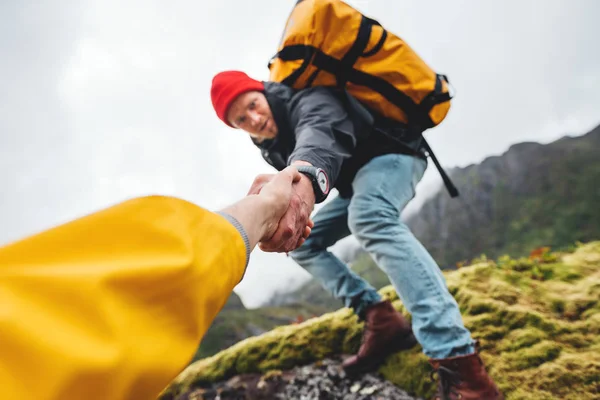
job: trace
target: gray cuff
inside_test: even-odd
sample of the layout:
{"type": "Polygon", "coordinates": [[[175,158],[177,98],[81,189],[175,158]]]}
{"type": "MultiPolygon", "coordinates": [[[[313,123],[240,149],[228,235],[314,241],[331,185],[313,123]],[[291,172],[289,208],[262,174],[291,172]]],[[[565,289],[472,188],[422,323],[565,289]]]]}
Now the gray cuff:
{"type": "Polygon", "coordinates": [[[226,213],[219,211],[217,214],[222,216],[228,220],[238,231],[242,237],[244,241],[246,249],[246,258],[245,269],[247,266],[249,261],[249,257],[251,252],[249,240],[246,231],[236,218],[226,213]]]}

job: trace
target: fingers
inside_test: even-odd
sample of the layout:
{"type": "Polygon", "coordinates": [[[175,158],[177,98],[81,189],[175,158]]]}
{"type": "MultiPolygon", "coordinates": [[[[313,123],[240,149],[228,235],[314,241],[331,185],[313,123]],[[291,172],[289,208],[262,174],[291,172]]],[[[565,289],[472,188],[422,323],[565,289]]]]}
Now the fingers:
{"type": "Polygon", "coordinates": [[[248,195],[252,195],[259,194],[263,187],[265,185],[275,177],[277,175],[271,174],[261,174],[263,175],[258,175],[254,180],[247,194],[248,195]]]}
{"type": "Polygon", "coordinates": [[[294,250],[300,246],[310,234],[314,223],[310,219],[309,206],[299,196],[295,195],[292,198],[286,211],[280,220],[275,232],[269,239],[261,242],[259,246],[263,251],[270,252],[285,252],[294,250]]]}
{"type": "Polygon", "coordinates": [[[281,203],[282,207],[286,205],[290,198],[293,185],[301,180],[301,176],[295,167],[288,167],[276,174],[260,175],[256,177],[248,193],[248,195],[260,194],[262,192],[267,192],[267,196],[273,199],[270,199],[276,203],[281,203]]]}
{"type": "MultiPolygon", "coordinates": [[[[294,250],[302,245],[311,232],[314,223],[310,218],[310,206],[298,192],[294,184],[301,181],[301,175],[295,167],[288,167],[274,176],[268,176],[269,181],[263,187],[261,196],[266,196],[271,205],[270,209],[278,220],[277,225],[273,226],[274,232],[270,230],[259,244],[259,248],[266,252],[286,252],[294,250]]],[[[266,179],[263,175],[256,178],[255,183],[259,184],[266,179]]]]}
{"type": "Polygon", "coordinates": [[[295,167],[290,166],[286,168],[274,176],[271,180],[271,185],[280,185],[286,188],[290,187],[294,183],[298,182],[302,176],[295,167]]]}
{"type": "Polygon", "coordinates": [[[290,247],[287,243],[292,240],[296,243],[298,239],[295,231],[296,223],[296,215],[294,210],[289,210],[282,218],[279,222],[277,229],[269,240],[261,242],[260,245],[261,250],[268,252],[274,252],[291,251],[290,247]]]}
{"type": "Polygon", "coordinates": [[[296,249],[303,245],[308,237],[310,236],[312,230],[311,225],[314,226],[313,220],[309,220],[311,227],[306,225],[296,244],[292,247],[286,250],[279,250],[286,245],[276,238],[271,237],[269,241],[259,243],[259,247],[262,251],[269,252],[288,252],[296,249]]]}
{"type": "Polygon", "coordinates": [[[303,238],[308,238],[308,237],[310,234],[312,229],[308,226],[306,226],[301,236],[303,238]]]}
{"type": "Polygon", "coordinates": [[[302,235],[298,241],[296,245],[296,248],[298,248],[304,244],[306,240],[309,236],[311,232],[311,228],[308,226],[306,226],[302,235]]]}

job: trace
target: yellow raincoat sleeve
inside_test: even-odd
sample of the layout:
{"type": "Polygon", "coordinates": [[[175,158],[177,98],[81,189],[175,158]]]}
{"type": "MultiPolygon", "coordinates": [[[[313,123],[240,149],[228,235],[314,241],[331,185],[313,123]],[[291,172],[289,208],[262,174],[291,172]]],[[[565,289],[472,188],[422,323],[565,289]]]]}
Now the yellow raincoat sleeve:
{"type": "Polygon", "coordinates": [[[249,250],[242,234],[226,218],[179,199],[158,196],[133,199],[17,242],[0,249],[0,400],[153,400],[189,363],[208,327],[244,274],[249,250]]]}

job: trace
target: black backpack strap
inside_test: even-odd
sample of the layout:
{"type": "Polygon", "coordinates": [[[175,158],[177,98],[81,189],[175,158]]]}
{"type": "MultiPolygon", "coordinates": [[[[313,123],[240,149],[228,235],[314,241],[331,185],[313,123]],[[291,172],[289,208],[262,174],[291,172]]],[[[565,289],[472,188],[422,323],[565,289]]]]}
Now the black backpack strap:
{"type": "Polygon", "coordinates": [[[440,174],[445,185],[451,197],[454,198],[459,196],[459,192],[437,159],[431,148],[424,137],[422,135],[422,142],[423,146],[433,161],[437,169],[440,174]]]}
{"type": "Polygon", "coordinates": [[[416,150],[404,143],[397,137],[391,134],[384,129],[377,128],[377,122],[374,126],[375,131],[383,135],[396,142],[402,150],[408,154],[425,158],[430,156],[440,174],[447,189],[451,197],[454,198],[459,196],[459,192],[439,162],[423,135],[422,131],[415,126],[407,126],[408,137],[414,138],[413,140],[419,139],[417,146],[418,149],[424,148],[427,154],[423,155],[420,150],[416,150]]]}
{"type": "Polygon", "coordinates": [[[283,80],[282,83],[288,86],[292,87],[298,78],[303,74],[310,64],[313,58],[318,51],[316,48],[306,45],[290,45],[283,48],[278,52],[269,60],[268,68],[270,68],[274,59],[278,58],[284,61],[302,60],[302,65],[283,80]]]}
{"type": "Polygon", "coordinates": [[[435,105],[445,102],[449,101],[453,98],[449,92],[442,92],[443,86],[443,81],[449,84],[448,76],[441,74],[436,74],[436,81],[435,85],[434,90],[425,96],[421,102],[419,106],[423,114],[427,115],[435,105]]]}
{"type": "Polygon", "coordinates": [[[339,70],[336,75],[337,79],[337,83],[340,88],[344,88],[353,70],[354,65],[358,59],[364,53],[369,41],[372,31],[373,25],[380,25],[378,22],[363,15],[359,27],[356,38],[348,51],[340,61],[339,70]]]}

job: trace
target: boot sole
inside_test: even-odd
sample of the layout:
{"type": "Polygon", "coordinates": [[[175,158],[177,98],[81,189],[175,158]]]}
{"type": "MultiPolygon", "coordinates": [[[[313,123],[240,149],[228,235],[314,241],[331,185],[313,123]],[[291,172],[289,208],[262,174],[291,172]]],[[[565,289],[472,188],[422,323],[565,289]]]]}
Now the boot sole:
{"type": "Polygon", "coordinates": [[[388,351],[380,355],[373,357],[367,361],[364,361],[358,364],[353,365],[343,368],[347,375],[351,376],[376,371],[387,358],[389,356],[395,353],[413,348],[418,343],[412,332],[410,334],[397,341],[395,346],[390,346],[388,351]]]}

